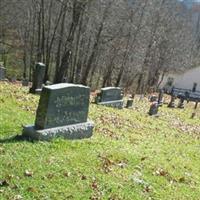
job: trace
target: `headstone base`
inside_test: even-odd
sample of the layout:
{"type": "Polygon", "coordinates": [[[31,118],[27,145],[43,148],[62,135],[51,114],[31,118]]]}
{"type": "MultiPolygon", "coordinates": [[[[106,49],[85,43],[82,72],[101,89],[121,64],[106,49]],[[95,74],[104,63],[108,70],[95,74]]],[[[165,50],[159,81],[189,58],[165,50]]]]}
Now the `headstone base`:
{"type": "Polygon", "coordinates": [[[98,102],[98,105],[103,105],[104,106],[116,108],[121,109],[123,108],[123,100],[116,100],[118,101],[114,101],[102,102],[98,102]]]}
{"type": "Polygon", "coordinates": [[[61,137],[65,139],[71,139],[69,140],[78,139],[82,139],[91,137],[93,132],[94,124],[92,121],[88,121],[88,122],[76,124],[65,126],[47,129],[41,130],[37,130],[36,131],[35,126],[25,126],[23,130],[23,136],[29,138],[29,139],[38,140],[47,141],[51,140],[55,138],[61,137]]]}

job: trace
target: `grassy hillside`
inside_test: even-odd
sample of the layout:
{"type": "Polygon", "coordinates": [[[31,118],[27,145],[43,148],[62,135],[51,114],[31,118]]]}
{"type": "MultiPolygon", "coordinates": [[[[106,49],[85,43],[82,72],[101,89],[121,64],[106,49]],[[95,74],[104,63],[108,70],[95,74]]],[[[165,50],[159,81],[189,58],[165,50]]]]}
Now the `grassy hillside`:
{"type": "Polygon", "coordinates": [[[28,94],[28,90],[17,85],[13,85],[6,83],[0,83],[0,200],[17,200],[21,199],[30,200],[43,200],[88,199],[97,200],[102,199],[109,200],[141,200],[145,199],[150,200],[195,200],[200,199],[200,110],[196,119],[192,120],[190,118],[192,111],[192,104],[187,104],[186,109],[182,110],[178,109],[170,109],[164,106],[160,109],[160,118],[149,117],[147,114],[149,108],[149,104],[145,99],[142,103],[135,99],[135,108],[130,110],[126,109],[120,110],[98,106],[91,104],[89,118],[95,122],[95,130],[92,138],[84,140],[71,141],[67,140],[57,139],[51,142],[36,142],[22,141],[12,137],[21,134],[22,129],[22,125],[30,124],[34,124],[35,113],[39,98],[35,96],[28,94]]]}

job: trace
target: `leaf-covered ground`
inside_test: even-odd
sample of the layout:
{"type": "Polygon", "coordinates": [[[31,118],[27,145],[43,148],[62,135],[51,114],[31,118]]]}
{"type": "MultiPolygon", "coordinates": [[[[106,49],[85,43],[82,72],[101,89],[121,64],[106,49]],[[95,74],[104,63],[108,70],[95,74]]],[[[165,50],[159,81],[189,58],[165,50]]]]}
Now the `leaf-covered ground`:
{"type": "Polygon", "coordinates": [[[169,109],[166,105],[161,108],[159,118],[150,117],[146,114],[149,108],[149,104],[147,100],[139,102],[137,98],[134,103],[135,107],[129,110],[127,109],[119,110],[95,105],[91,103],[89,118],[95,122],[95,130],[92,138],[84,140],[71,141],[59,139],[49,142],[30,142],[11,138],[21,134],[23,125],[34,124],[35,114],[38,103],[39,97],[28,94],[28,89],[16,85],[0,82],[0,200],[17,200],[21,199],[28,200],[57,200],[74,199],[81,200],[88,199],[97,200],[101,199],[110,200],[141,200],[145,199],[152,200],[196,200],[200,199],[200,109],[195,119],[190,119],[193,105],[192,103],[186,105],[186,109],[182,110],[178,109],[169,109]]]}

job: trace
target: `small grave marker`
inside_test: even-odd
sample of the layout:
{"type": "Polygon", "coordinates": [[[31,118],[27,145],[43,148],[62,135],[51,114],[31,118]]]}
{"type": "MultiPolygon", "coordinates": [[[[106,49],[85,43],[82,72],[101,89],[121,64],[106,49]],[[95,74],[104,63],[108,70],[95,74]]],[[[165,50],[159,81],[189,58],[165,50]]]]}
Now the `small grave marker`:
{"type": "Polygon", "coordinates": [[[184,109],[184,100],[185,99],[181,98],[178,105],[178,108],[183,109],[184,109]]]}
{"type": "Polygon", "coordinates": [[[195,118],[198,105],[199,102],[197,102],[199,101],[195,102],[195,104],[191,118],[193,118],[191,119],[195,118]]]}
{"type": "Polygon", "coordinates": [[[156,95],[152,95],[149,100],[151,102],[153,102],[158,101],[158,97],[156,95]]]}
{"type": "Polygon", "coordinates": [[[159,107],[157,102],[156,101],[152,103],[150,107],[148,115],[149,114],[151,116],[157,115],[156,116],[158,115],[158,111],[159,107]]]}
{"type": "Polygon", "coordinates": [[[163,104],[163,102],[164,90],[162,89],[159,90],[158,102],[158,106],[162,106],[163,104]]]}
{"type": "Polygon", "coordinates": [[[168,105],[169,108],[175,108],[175,101],[176,97],[175,96],[171,96],[171,99],[169,104],[168,105]]]}
{"type": "Polygon", "coordinates": [[[132,108],[133,106],[133,99],[128,99],[126,104],[126,108],[132,108]]]}

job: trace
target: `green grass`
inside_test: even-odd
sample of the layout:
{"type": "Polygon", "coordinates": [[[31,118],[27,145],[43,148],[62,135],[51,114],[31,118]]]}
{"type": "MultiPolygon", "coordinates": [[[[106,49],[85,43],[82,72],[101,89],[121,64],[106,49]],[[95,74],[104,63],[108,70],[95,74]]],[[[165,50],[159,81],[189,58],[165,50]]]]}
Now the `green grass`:
{"type": "Polygon", "coordinates": [[[150,117],[146,114],[149,108],[149,104],[146,99],[140,103],[136,97],[135,104],[135,108],[130,110],[126,109],[120,110],[99,106],[91,104],[89,118],[95,122],[95,130],[92,138],[84,140],[68,141],[70,140],[57,139],[50,142],[31,142],[12,139],[12,136],[20,135],[22,131],[22,125],[33,124],[35,119],[35,113],[38,103],[39,97],[28,94],[28,90],[17,85],[13,85],[6,83],[0,83],[0,200],[8,199],[11,200],[15,199],[36,200],[89,199],[96,200],[100,199],[111,200],[141,200],[145,199],[150,200],[196,200],[200,199],[200,121],[200,109],[195,120],[190,119],[193,104],[187,104],[185,110],[175,109],[170,109],[164,106],[159,110],[160,116],[159,118],[150,117]]]}

